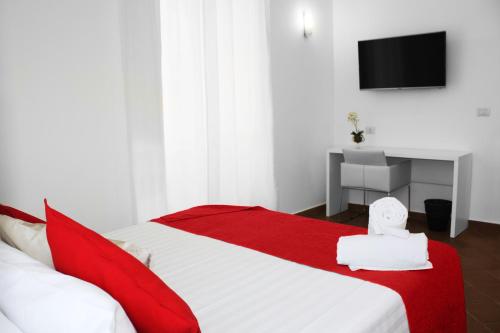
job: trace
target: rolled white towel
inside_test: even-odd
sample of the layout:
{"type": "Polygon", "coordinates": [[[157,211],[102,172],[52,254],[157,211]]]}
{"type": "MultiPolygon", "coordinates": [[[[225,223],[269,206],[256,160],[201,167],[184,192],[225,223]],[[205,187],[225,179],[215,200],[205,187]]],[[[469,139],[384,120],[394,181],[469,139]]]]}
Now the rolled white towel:
{"type": "Polygon", "coordinates": [[[408,238],[401,238],[388,235],[359,235],[340,237],[337,244],[337,263],[343,265],[347,265],[353,270],[359,269],[376,270],[416,270],[432,268],[432,264],[428,261],[428,239],[424,233],[410,234],[408,238]]]}
{"type": "Polygon", "coordinates": [[[369,208],[369,215],[368,234],[386,235],[390,235],[403,238],[409,238],[409,232],[406,228],[408,212],[405,206],[398,200],[392,197],[385,197],[372,203],[369,208]]]}

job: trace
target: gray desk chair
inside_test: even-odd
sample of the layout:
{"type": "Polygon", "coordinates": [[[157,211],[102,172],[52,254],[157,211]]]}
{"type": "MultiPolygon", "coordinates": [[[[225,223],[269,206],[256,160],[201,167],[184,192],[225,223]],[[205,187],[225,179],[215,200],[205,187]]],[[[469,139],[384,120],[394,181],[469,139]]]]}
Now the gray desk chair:
{"type": "Polygon", "coordinates": [[[395,161],[388,161],[383,150],[343,149],[344,161],[341,165],[341,187],[342,191],[340,203],[342,207],[344,189],[352,189],[363,190],[363,204],[366,205],[366,191],[381,192],[390,196],[397,191],[408,186],[408,211],[410,207],[411,160],[395,161]]]}

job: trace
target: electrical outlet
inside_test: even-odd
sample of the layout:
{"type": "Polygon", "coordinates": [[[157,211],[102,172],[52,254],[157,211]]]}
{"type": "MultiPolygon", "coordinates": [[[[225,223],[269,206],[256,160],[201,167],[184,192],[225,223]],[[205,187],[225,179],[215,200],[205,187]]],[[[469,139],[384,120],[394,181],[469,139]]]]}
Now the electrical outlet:
{"type": "Polygon", "coordinates": [[[367,134],[374,135],[376,132],[376,128],[373,126],[367,126],[365,129],[365,133],[367,134]]]}
{"type": "Polygon", "coordinates": [[[490,117],[491,113],[491,109],[487,107],[480,107],[476,109],[477,115],[477,117],[490,117]]]}

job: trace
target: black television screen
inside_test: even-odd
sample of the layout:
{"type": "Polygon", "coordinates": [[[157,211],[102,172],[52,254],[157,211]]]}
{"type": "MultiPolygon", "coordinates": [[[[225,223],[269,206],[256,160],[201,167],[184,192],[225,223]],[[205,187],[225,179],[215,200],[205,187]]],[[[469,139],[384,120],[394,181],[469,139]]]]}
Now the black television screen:
{"type": "Polygon", "coordinates": [[[442,87],[446,85],[446,32],[439,32],[405,36],[363,41],[358,41],[359,77],[360,89],[378,89],[424,87],[442,87]]]}

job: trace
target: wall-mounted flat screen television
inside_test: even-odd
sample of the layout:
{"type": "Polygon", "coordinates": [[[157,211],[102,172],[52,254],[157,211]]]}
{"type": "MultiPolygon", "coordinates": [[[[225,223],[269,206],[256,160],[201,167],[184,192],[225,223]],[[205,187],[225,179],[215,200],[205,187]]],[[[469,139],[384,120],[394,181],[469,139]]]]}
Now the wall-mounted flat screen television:
{"type": "Polygon", "coordinates": [[[446,31],[371,40],[358,41],[359,79],[360,89],[418,88],[423,87],[444,87],[446,83],[446,31]]]}

